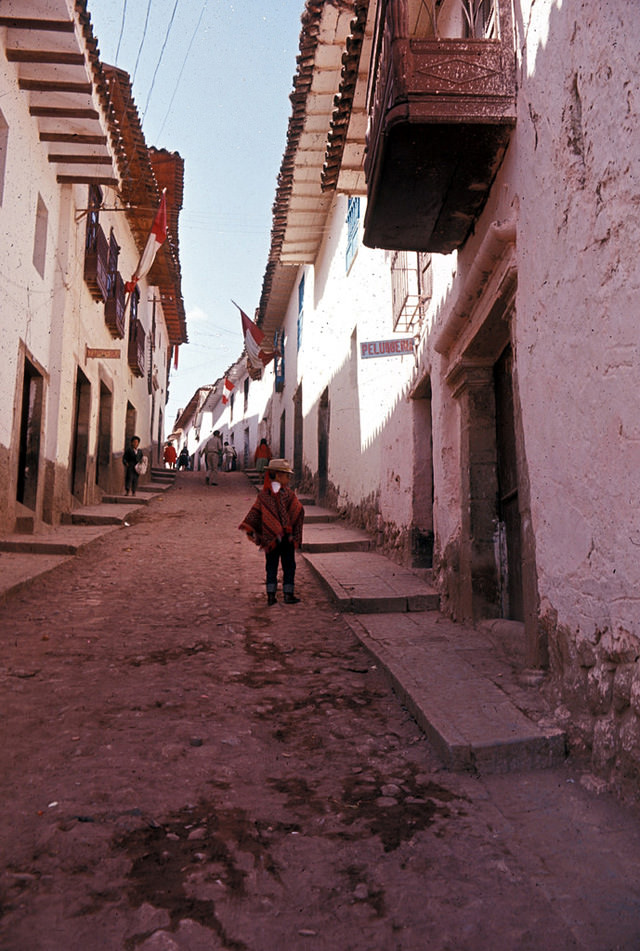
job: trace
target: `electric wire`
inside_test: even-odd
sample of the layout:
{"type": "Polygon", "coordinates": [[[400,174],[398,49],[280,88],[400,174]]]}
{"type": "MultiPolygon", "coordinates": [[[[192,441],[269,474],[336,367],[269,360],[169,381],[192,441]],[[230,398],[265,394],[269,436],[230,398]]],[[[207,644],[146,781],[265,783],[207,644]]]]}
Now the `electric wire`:
{"type": "Polygon", "coordinates": [[[164,53],[175,17],[176,11],[180,0],[176,0],[167,29],[159,57],[154,72],[144,109],[142,115],[142,122],[144,120],[155,84],[157,75],[164,53]]]}
{"type": "Polygon", "coordinates": [[[136,59],[131,81],[132,86],[134,84],[140,58],[146,37],[152,0],[148,0],[144,26],[141,40],[136,59]]]}
{"type": "Polygon", "coordinates": [[[157,135],[158,140],[159,140],[172,107],[185,67],[194,41],[201,23],[207,4],[208,0],[204,0],[199,17],[192,35],[181,67],[177,79],[175,83],[174,90],[165,115],[157,135]]]}
{"type": "Polygon", "coordinates": [[[120,32],[116,52],[116,67],[118,63],[118,60],[121,44],[123,38],[126,16],[127,4],[127,0],[123,0],[123,8],[121,25],[120,32]]]}

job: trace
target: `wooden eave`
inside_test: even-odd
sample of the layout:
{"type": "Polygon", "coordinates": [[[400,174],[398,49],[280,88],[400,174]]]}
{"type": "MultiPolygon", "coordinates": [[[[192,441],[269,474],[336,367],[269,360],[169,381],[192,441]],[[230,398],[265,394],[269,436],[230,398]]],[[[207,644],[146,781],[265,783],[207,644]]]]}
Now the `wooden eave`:
{"type": "Polygon", "coordinates": [[[159,250],[149,275],[149,281],[159,288],[163,310],[171,344],[175,345],[187,342],[186,315],[181,287],[181,273],[178,249],[178,220],[183,198],[184,162],[179,154],[150,148],[146,144],[137,109],[132,94],[129,73],[107,64],[104,68],[110,98],[116,115],[122,144],[127,163],[121,182],[120,195],[125,206],[127,219],[140,252],[144,249],[160,202],[162,188],[167,186],[168,226],[168,239],[159,250]]]}
{"type": "Polygon", "coordinates": [[[322,174],[322,190],[340,190],[352,195],[366,195],[366,185],[363,167],[367,123],[366,94],[374,24],[373,5],[367,0],[356,0],[356,13],[343,57],[339,89],[335,97],[322,174]]]}
{"type": "Polygon", "coordinates": [[[335,94],[339,85],[343,54],[347,39],[351,32],[356,0],[307,0],[303,14],[293,92],[290,96],[292,111],[288,126],[286,146],[278,178],[272,218],[271,241],[258,312],[257,321],[269,339],[282,325],[300,265],[314,262],[325,234],[326,221],[334,197],[322,190],[322,174],[335,94]]]}
{"type": "Polygon", "coordinates": [[[7,60],[15,65],[18,88],[28,97],[29,113],[37,123],[40,140],[47,150],[48,158],[54,167],[59,184],[94,184],[118,187],[122,163],[122,154],[97,49],[85,0],[77,0],[73,6],[63,0],[47,0],[46,13],[38,0],[2,0],[0,7],[0,27],[5,28],[5,51],[7,60]]]}

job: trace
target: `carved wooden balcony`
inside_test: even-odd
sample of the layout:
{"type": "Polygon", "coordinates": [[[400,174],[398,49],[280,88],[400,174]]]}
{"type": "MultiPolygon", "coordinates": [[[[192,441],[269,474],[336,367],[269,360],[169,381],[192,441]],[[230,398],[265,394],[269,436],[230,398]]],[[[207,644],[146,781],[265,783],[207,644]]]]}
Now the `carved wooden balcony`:
{"type": "Polygon", "coordinates": [[[120,338],[124,338],[125,328],[125,303],[126,299],[125,288],[125,284],[120,272],[116,271],[109,281],[109,290],[105,306],[105,321],[113,337],[120,338]]]}
{"type": "Polygon", "coordinates": [[[369,126],[365,162],[368,196],[364,225],[364,243],[370,247],[447,253],[463,245],[483,207],[494,177],[506,150],[516,115],[516,84],[510,0],[379,0],[368,91],[369,126]]]}
{"type": "Polygon", "coordinates": [[[97,224],[90,242],[85,250],[84,277],[94,299],[100,301],[106,301],[108,292],[108,241],[101,226],[97,224]]]}
{"type": "Polygon", "coordinates": [[[128,364],[134,375],[141,377],[144,375],[145,359],[145,349],[146,337],[144,329],[141,324],[139,319],[136,319],[131,322],[128,345],[128,364]]]}

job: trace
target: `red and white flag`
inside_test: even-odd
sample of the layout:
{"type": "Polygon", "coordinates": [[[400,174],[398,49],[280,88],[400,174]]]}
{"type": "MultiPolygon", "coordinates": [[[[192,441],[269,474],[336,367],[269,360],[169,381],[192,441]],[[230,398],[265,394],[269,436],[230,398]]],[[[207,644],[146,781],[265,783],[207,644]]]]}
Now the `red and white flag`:
{"type": "Polygon", "coordinates": [[[265,335],[261,329],[253,322],[249,318],[240,307],[236,303],[232,301],[240,312],[242,321],[242,327],[244,342],[248,360],[250,366],[257,369],[265,366],[276,356],[276,351],[272,348],[264,347],[263,344],[265,335]]]}
{"type": "Polygon", "coordinates": [[[163,189],[161,201],[155,216],[151,231],[135,272],[129,282],[125,285],[127,293],[132,293],[140,279],[145,277],[153,265],[157,252],[166,240],[167,236],[166,189],[163,189]]]}
{"type": "Polygon", "coordinates": [[[222,398],[222,403],[226,405],[229,401],[229,397],[231,392],[236,385],[227,378],[226,378],[224,382],[224,386],[222,398]]]}

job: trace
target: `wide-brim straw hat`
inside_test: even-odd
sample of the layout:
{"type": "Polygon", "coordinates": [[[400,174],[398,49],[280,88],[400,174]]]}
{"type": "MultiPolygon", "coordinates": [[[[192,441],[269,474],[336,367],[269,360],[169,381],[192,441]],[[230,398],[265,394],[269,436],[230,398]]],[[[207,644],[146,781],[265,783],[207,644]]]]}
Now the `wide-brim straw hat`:
{"type": "Polygon", "coordinates": [[[272,458],[268,463],[267,467],[268,471],[275,472],[285,472],[290,474],[294,471],[287,460],[283,458],[272,458]]]}

